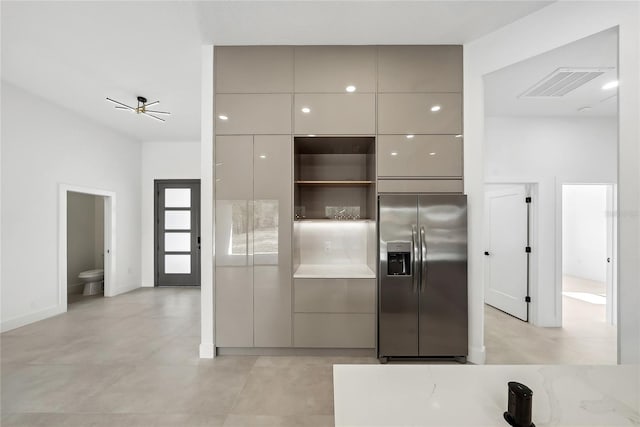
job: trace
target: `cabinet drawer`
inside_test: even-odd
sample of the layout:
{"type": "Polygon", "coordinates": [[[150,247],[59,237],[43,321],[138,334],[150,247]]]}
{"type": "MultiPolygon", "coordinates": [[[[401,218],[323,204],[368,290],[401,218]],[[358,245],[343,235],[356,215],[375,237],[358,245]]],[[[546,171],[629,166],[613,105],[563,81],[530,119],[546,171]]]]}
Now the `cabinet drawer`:
{"type": "Polygon", "coordinates": [[[462,162],[462,139],[451,135],[416,135],[412,138],[408,138],[404,135],[381,135],[378,139],[378,177],[463,177],[462,162]]]}
{"type": "Polygon", "coordinates": [[[463,80],[463,47],[458,45],[440,45],[438,46],[379,46],[378,51],[378,92],[462,92],[463,80]]]}
{"type": "Polygon", "coordinates": [[[215,79],[216,93],[291,93],[293,89],[293,47],[285,46],[220,46],[215,48],[215,79]]]}
{"type": "Polygon", "coordinates": [[[313,313],[295,313],[294,318],[294,347],[352,348],[375,348],[375,314],[335,314],[313,313]]]}
{"type": "Polygon", "coordinates": [[[216,115],[215,122],[217,135],[242,134],[291,134],[291,95],[287,94],[217,94],[216,99],[216,115]],[[227,120],[219,119],[220,114],[226,116],[227,120]]]}
{"type": "Polygon", "coordinates": [[[332,279],[294,279],[294,291],[295,299],[293,311],[303,313],[375,313],[375,297],[376,283],[375,279],[345,279],[336,278],[332,279]]]}
{"type": "Polygon", "coordinates": [[[376,48],[372,46],[300,46],[295,48],[295,93],[345,93],[346,87],[350,85],[355,86],[356,93],[376,92],[376,48]]]}
{"type": "Polygon", "coordinates": [[[344,94],[296,94],[294,103],[295,117],[295,133],[299,135],[375,135],[375,94],[346,93],[344,94]],[[303,108],[311,109],[308,113],[301,112],[303,108]]]}
{"type": "Polygon", "coordinates": [[[412,179],[402,180],[380,179],[378,182],[378,193],[421,193],[425,192],[430,193],[462,193],[464,189],[462,179],[455,180],[435,179],[412,179]]]}
{"type": "Polygon", "coordinates": [[[378,94],[378,134],[451,134],[455,135],[462,133],[462,95],[458,93],[403,94],[397,93],[378,94]],[[437,111],[431,111],[436,106],[441,108],[437,111]]]}

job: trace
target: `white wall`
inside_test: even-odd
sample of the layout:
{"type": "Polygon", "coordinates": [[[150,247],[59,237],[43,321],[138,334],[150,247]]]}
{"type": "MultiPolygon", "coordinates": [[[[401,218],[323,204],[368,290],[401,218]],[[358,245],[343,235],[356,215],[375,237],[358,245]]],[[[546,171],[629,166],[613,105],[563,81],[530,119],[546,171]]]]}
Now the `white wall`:
{"type": "Polygon", "coordinates": [[[616,171],[617,157],[617,121],[613,118],[603,118],[555,117],[551,118],[497,117],[487,117],[485,123],[485,182],[524,182],[537,184],[537,197],[533,201],[532,208],[535,214],[535,227],[533,247],[534,255],[533,276],[538,279],[533,281],[531,289],[532,303],[532,323],[541,326],[562,326],[561,301],[556,291],[558,272],[556,268],[558,255],[557,248],[560,243],[561,223],[558,216],[561,210],[561,184],[566,183],[615,183],[617,179],[616,171]]]}
{"type": "Polygon", "coordinates": [[[104,226],[101,213],[97,210],[102,208],[102,197],[68,191],[67,200],[67,293],[81,293],[83,283],[78,277],[79,273],[88,270],[103,268],[103,264],[101,255],[103,246],[99,242],[103,242],[104,226]]]}
{"type": "Polygon", "coordinates": [[[58,303],[58,207],[59,187],[61,183],[111,191],[117,194],[116,231],[117,251],[115,255],[117,268],[114,278],[112,292],[116,294],[140,287],[140,144],[2,81],[2,171],[2,212],[1,216],[2,240],[2,290],[2,331],[65,311],[58,303]]]}
{"type": "Polygon", "coordinates": [[[562,210],[562,266],[563,274],[595,281],[605,283],[607,270],[607,187],[603,185],[564,185],[563,189],[562,210]]]}
{"type": "Polygon", "coordinates": [[[556,2],[492,33],[465,45],[464,52],[464,110],[465,190],[469,196],[469,276],[470,332],[471,360],[481,362],[484,356],[483,313],[484,288],[483,284],[482,237],[485,140],[484,93],[483,76],[489,73],[618,25],[619,37],[619,153],[618,192],[619,222],[618,283],[619,289],[618,332],[619,360],[623,363],[640,363],[640,299],[640,222],[639,218],[640,194],[640,151],[638,146],[640,138],[640,85],[638,80],[640,57],[640,5],[636,2],[593,1],[589,2],[556,2]]]}
{"type": "Polygon", "coordinates": [[[142,204],[141,213],[142,235],[141,248],[142,270],[142,287],[154,287],[154,205],[155,201],[154,194],[154,179],[200,179],[200,142],[194,142],[142,142],[142,173],[141,200],[142,204]]]}

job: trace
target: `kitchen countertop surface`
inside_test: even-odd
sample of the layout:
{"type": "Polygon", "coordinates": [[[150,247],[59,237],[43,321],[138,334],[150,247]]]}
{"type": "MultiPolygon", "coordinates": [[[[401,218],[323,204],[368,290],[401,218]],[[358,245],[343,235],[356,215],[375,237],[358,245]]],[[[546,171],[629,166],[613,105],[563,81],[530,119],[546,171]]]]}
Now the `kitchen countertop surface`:
{"type": "Polygon", "coordinates": [[[294,274],[294,278],[376,278],[375,273],[365,264],[301,264],[294,274]]]}
{"type": "Polygon", "coordinates": [[[335,426],[508,426],[502,415],[507,409],[507,382],[512,381],[523,383],[533,390],[532,420],[536,427],[549,426],[623,426],[640,425],[640,372],[638,365],[608,366],[506,365],[334,365],[335,426]]]}

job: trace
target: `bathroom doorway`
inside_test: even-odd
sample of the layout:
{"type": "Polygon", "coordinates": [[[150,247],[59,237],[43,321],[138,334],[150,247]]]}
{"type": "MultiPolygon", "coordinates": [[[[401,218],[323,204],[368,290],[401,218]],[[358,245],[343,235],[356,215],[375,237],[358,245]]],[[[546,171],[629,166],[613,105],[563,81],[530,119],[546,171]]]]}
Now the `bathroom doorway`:
{"type": "Polygon", "coordinates": [[[70,191],[67,195],[67,296],[68,304],[104,296],[103,282],[104,272],[104,197],[95,195],[70,191]]]}
{"type": "Polygon", "coordinates": [[[69,303],[80,301],[88,297],[111,296],[113,291],[112,284],[115,268],[114,255],[115,237],[115,193],[105,190],[61,184],[59,190],[59,217],[58,232],[59,236],[58,279],[58,297],[60,306],[67,309],[69,303]]]}

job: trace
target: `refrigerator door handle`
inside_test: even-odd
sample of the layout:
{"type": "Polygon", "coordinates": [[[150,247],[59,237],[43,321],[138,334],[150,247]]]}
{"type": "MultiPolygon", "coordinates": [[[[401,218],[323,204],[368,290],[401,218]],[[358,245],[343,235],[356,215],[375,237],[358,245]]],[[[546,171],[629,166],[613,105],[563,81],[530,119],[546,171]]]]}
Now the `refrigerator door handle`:
{"type": "Polygon", "coordinates": [[[424,292],[426,287],[427,271],[427,246],[426,241],[425,228],[421,227],[420,231],[421,253],[421,291],[424,292]]]}
{"type": "Polygon", "coordinates": [[[417,226],[412,224],[412,267],[412,289],[413,293],[417,293],[419,286],[419,270],[420,256],[417,239],[418,240],[417,226]]]}

